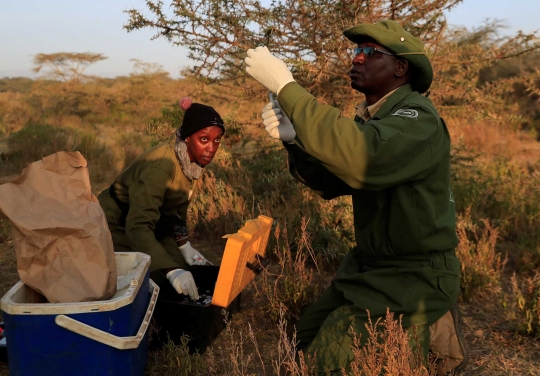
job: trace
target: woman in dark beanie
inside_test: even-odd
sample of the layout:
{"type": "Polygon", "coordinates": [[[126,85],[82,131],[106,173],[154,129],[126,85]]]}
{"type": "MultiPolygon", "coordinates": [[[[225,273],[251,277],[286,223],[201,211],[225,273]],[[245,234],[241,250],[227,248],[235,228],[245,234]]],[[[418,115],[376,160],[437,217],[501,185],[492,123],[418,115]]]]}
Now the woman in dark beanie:
{"type": "Polygon", "coordinates": [[[203,168],[211,162],[220,145],[221,138],[225,132],[224,123],[219,114],[210,106],[192,102],[190,98],[184,98],[178,103],[185,112],[181,126],[176,130],[176,138],[147,150],[136,158],[114,181],[112,185],[101,193],[98,198],[107,218],[113,241],[115,251],[120,252],[132,251],[145,253],[151,255],[150,277],[159,285],[165,287],[169,282],[178,293],[189,295],[191,299],[198,299],[198,294],[192,274],[187,270],[192,265],[201,265],[206,263],[205,257],[190,245],[186,223],[188,206],[197,180],[200,176],[203,168]]]}

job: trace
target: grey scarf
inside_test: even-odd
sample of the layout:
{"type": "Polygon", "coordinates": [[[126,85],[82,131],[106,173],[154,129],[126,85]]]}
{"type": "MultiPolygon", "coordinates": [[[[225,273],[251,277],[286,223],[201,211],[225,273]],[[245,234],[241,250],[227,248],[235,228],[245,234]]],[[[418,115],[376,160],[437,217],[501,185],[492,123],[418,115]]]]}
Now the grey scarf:
{"type": "Polygon", "coordinates": [[[199,179],[202,172],[202,168],[195,162],[191,163],[187,150],[187,146],[184,140],[177,136],[175,146],[175,153],[184,174],[188,179],[191,183],[195,179],[199,179]]]}

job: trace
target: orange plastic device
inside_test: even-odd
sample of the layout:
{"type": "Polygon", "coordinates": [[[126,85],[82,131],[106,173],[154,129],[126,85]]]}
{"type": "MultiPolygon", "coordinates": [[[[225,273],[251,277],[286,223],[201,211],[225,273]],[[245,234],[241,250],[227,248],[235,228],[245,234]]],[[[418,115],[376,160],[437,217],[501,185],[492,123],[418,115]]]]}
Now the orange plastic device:
{"type": "Polygon", "coordinates": [[[222,260],[211,304],[222,307],[227,307],[240,293],[261,269],[265,261],[266,252],[266,248],[273,221],[273,219],[264,215],[260,215],[257,219],[248,221],[237,233],[230,235],[226,235],[227,241],[222,260]]]}

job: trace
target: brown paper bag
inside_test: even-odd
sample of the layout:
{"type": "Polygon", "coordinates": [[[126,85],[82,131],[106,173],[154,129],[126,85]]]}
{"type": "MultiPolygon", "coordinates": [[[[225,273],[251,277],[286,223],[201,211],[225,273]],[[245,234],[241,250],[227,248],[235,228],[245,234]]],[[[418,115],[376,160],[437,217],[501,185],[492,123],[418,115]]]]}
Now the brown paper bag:
{"type": "Polygon", "coordinates": [[[92,194],[86,160],[79,152],[59,152],[31,164],[11,183],[0,185],[0,214],[8,218],[12,224],[13,243],[16,251],[18,273],[24,283],[42,294],[52,303],[80,302],[110,299],[116,292],[116,266],[112,241],[105,216],[96,197],[92,194]]]}

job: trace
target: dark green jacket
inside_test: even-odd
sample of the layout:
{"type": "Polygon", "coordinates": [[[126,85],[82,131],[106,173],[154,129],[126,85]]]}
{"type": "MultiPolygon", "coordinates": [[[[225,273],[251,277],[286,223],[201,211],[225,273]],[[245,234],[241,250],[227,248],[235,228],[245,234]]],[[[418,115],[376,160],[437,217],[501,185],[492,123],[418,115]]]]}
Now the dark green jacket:
{"type": "Polygon", "coordinates": [[[101,193],[100,199],[108,220],[110,229],[124,229],[132,251],[143,252],[152,256],[152,270],[175,267],[179,267],[179,262],[175,261],[160,242],[159,238],[165,236],[173,236],[172,230],[174,224],[179,222],[185,224],[189,202],[190,194],[194,189],[194,183],[190,183],[184,174],[176,157],[174,149],[174,141],[172,140],[147,150],[136,158],[115,180],[113,184],[117,198],[121,203],[129,205],[128,211],[121,215],[119,209],[109,197],[108,191],[101,193]],[[161,231],[161,236],[157,235],[161,231]]]}
{"type": "Polygon", "coordinates": [[[341,195],[352,195],[356,243],[364,262],[390,258],[421,258],[431,251],[441,251],[453,249],[457,244],[455,229],[455,206],[450,185],[450,137],[446,126],[429,99],[412,90],[410,85],[403,86],[394,92],[371,119],[365,123],[359,116],[354,119],[343,117],[337,108],[317,103],[316,99],[295,82],[286,85],[280,92],[278,98],[280,105],[293,124],[297,134],[294,145],[285,145],[289,153],[289,165],[292,175],[326,199],[331,199],[341,195]]]}

